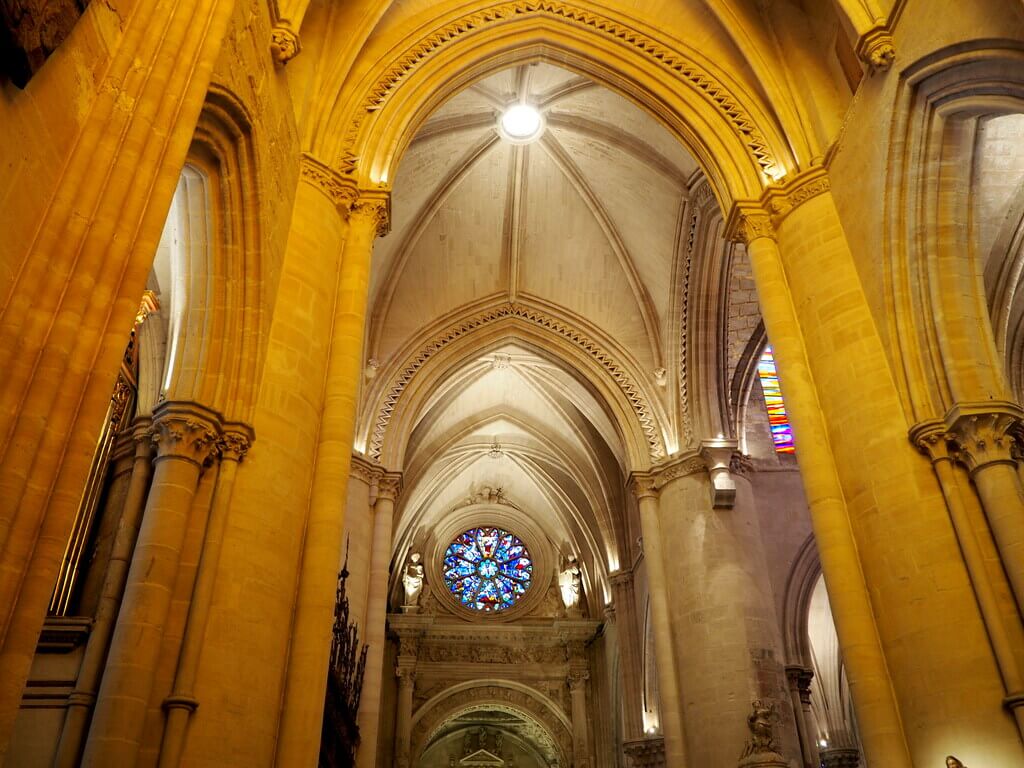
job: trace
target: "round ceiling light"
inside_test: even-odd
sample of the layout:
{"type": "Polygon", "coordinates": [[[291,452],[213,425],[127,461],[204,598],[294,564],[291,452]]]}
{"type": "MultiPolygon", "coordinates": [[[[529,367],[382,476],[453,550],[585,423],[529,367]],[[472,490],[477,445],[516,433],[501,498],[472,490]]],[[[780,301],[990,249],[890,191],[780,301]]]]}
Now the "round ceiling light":
{"type": "Polygon", "coordinates": [[[536,140],[544,130],[544,117],[535,107],[525,104],[516,104],[506,109],[501,115],[498,122],[499,133],[507,140],[514,143],[523,144],[536,140]]]}

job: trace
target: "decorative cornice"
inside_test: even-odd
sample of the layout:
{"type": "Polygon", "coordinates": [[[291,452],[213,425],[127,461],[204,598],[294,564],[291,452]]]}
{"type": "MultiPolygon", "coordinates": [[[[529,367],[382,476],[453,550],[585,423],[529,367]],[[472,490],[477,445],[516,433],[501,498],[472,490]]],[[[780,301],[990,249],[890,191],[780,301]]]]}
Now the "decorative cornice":
{"type": "Polygon", "coordinates": [[[342,212],[347,212],[352,205],[359,197],[359,193],[353,180],[319,160],[309,153],[303,153],[300,162],[300,179],[313,186],[330,199],[335,206],[342,212]]]}
{"type": "Polygon", "coordinates": [[[887,25],[879,24],[867,31],[859,38],[856,48],[856,55],[868,68],[870,72],[885,71],[890,69],[895,59],[896,51],[891,33],[887,25]]]}
{"type": "Polygon", "coordinates": [[[599,34],[619,44],[629,47],[684,82],[701,95],[723,115],[746,146],[756,164],[767,175],[777,172],[778,163],[757,125],[726,86],[716,80],[677,50],[623,23],[559,0],[517,0],[498,4],[451,21],[426,35],[385,71],[368,94],[363,104],[364,112],[354,116],[347,139],[352,144],[365,116],[383,108],[399,85],[433,56],[461,38],[491,26],[530,16],[546,16],[599,34]]]}
{"type": "Polygon", "coordinates": [[[301,43],[297,33],[286,21],[275,24],[271,31],[270,52],[275,63],[283,66],[301,51],[301,43]]]}
{"type": "Polygon", "coordinates": [[[668,484],[677,479],[692,475],[705,473],[708,468],[706,459],[700,453],[690,452],[678,456],[653,468],[651,472],[655,487],[659,491],[668,484]]]}
{"type": "Polygon", "coordinates": [[[370,438],[368,455],[375,460],[380,459],[385,434],[399,399],[418,371],[437,353],[453,342],[480,328],[508,318],[523,320],[555,333],[585,351],[610,374],[632,407],[647,441],[649,454],[654,461],[664,457],[664,449],[652,411],[640,389],[628,374],[607,351],[575,328],[536,309],[515,303],[508,303],[485,310],[443,330],[425,344],[395,376],[380,402],[370,438]]]}

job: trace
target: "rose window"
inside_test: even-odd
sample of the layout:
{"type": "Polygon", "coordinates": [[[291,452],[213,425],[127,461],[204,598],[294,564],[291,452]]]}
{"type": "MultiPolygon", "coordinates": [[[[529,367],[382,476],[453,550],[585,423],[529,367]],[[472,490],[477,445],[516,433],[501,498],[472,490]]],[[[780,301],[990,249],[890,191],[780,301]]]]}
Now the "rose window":
{"type": "Polygon", "coordinates": [[[444,561],[444,579],[450,591],[464,607],[483,612],[499,612],[515,604],[529,589],[532,577],[533,564],[526,546],[517,536],[499,528],[483,527],[468,530],[456,537],[446,550],[444,561]]]}

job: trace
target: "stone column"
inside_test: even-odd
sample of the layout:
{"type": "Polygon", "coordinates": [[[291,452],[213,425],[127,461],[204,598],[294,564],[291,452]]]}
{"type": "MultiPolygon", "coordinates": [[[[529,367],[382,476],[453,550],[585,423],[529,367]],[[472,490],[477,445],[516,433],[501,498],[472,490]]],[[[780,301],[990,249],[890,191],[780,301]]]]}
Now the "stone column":
{"type": "Polygon", "coordinates": [[[805,489],[837,629],[844,652],[858,716],[870,761],[895,768],[913,768],[890,680],[835,461],[830,448],[829,435],[808,361],[802,330],[770,217],[760,205],[746,207],[735,205],[726,227],[733,237],[746,244],[756,282],[761,311],[779,368],[784,397],[800,446],[797,453],[805,489]]]}
{"type": "Polygon", "coordinates": [[[746,725],[752,701],[771,702],[776,710],[778,749],[788,760],[800,754],[782,660],[782,640],[774,609],[756,504],[749,482],[740,474],[728,478],[735,502],[732,508],[715,508],[724,477],[713,478],[706,467],[713,459],[691,453],[655,469],[664,540],[672,543],[672,557],[665,562],[666,582],[672,585],[669,618],[677,648],[678,675],[684,696],[683,713],[688,756],[694,765],[728,765],[736,760],[748,734],[746,725]]]}
{"type": "Polygon", "coordinates": [[[1024,615],[1024,491],[1011,450],[1014,440],[1010,432],[1024,420],[1024,414],[1016,404],[992,402],[975,404],[957,404],[945,418],[951,433],[959,448],[957,458],[966,466],[977,490],[1019,609],[1024,615]]]}
{"type": "Polygon", "coordinates": [[[590,768],[591,762],[588,727],[589,723],[587,708],[587,682],[590,676],[589,672],[585,667],[571,662],[567,682],[570,692],[572,725],[573,731],[574,768],[590,768]]]}
{"type": "MultiPolygon", "coordinates": [[[[0,519],[0,647],[0,760],[7,746],[56,574],[86,479],[132,318],[136,313],[169,204],[208,88],[211,74],[235,4],[227,0],[183,0],[179,2],[135,3],[122,20],[120,34],[89,50],[98,56],[90,69],[103,79],[85,113],[45,205],[30,228],[36,233],[17,256],[21,266],[5,307],[0,312],[0,371],[4,372],[0,407],[0,519]]],[[[72,37],[63,47],[80,44],[72,37]]]]}
{"type": "Polygon", "coordinates": [[[808,768],[820,768],[820,761],[816,739],[810,724],[810,687],[813,676],[813,670],[799,665],[786,666],[786,672],[800,743],[804,766],[808,768]]]}
{"type": "Polygon", "coordinates": [[[163,702],[163,708],[167,714],[164,734],[160,749],[159,764],[160,768],[177,768],[180,762],[189,718],[199,704],[193,693],[214,590],[231,498],[238,466],[248,451],[254,436],[251,427],[239,424],[226,425],[219,445],[221,462],[214,499],[207,526],[198,573],[191,601],[172,692],[163,702]]]}
{"type": "Polygon", "coordinates": [[[318,446],[303,548],[276,761],[282,765],[314,765],[317,759],[334,614],[338,567],[341,554],[344,511],[353,440],[357,394],[362,370],[362,351],[370,262],[374,240],[386,232],[388,216],[387,197],[366,195],[353,202],[348,212],[348,227],[337,284],[324,400],[319,432],[318,446]]]}
{"type": "Polygon", "coordinates": [[[152,477],[154,445],[150,432],[151,419],[137,419],[132,434],[135,444],[135,456],[124,504],[117,526],[108,564],[94,620],[74,689],[69,698],[68,708],[54,763],[55,768],[72,768],[79,764],[83,742],[90,714],[94,705],[125,585],[141,519],[152,477]]]}
{"type": "Polygon", "coordinates": [[[642,674],[641,647],[639,641],[640,627],[636,611],[633,574],[629,571],[619,570],[609,575],[615,610],[620,652],[619,667],[622,680],[623,702],[622,701],[624,740],[633,740],[643,737],[642,714],[643,709],[642,694],[642,674]]]}
{"type": "Polygon", "coordinates": [[[219,431],[218,416],[200,405],[168,402],[156,408],[152,430],[157,449],[153,478],[127,580],[82,764],[86,766],[131,765],[135,762],[173,590],[193,499],[204,463],[216,448],[219,431]]]}
{"type": "Polygon", "coordinates": [[[402,637],[399,642],[399,651],[395,673],[398,680],[398,695],[395,734],[395,768],[411,768],[411,723],[416,675],[417,647],[416,639],[402,637]]]}
{"type": "Polygon", "coordinates": [[[668,584],[662,547],[662,535],[657,491],[650,474],[634,473],[629,482],[638,502],[643,542],[643,550],[649,585],[653,631],[657,665],[660,705],[659,720],[665,743],[665,758],[668,765],[686,768],[687,762],[683,720],[669,607],[668,584]]]}
{"type": "Polygon", "coordinates": [[[374,504],[373,533],[365,637],[368,650],[358,717],[360,743],[356,756],[356,768],[375,768],[381,711],[388,591],[392,543],[392,529],[395,503],[401,491],[401,474],[387,473],[378,480],[376,500],[374,504]]]}

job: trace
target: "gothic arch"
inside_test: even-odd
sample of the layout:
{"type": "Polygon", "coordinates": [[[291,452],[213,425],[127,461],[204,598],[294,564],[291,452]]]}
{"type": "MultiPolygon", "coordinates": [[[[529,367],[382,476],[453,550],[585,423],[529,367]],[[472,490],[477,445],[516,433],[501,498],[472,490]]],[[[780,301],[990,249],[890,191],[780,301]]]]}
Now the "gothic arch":
{"type": "Polygon", "coordinates": [[[898,383],[914,423],[941,415],[959,401],[1008,400],[1011,396],[989,316],[978,253],[970,236],[968,211],[973,140],[979,118],[1024,111],[1024,48],[1018,42],[985,40],[944,49],[908,67],[901,75],[890,159],[885,236],[891,318],[890,331],[899,346],[903,363],[898,383]],[[973,360],[969,367],[954,365],[957,358],[973,360]]]}
{"type": "Polygon", "coordinates": [[[402,466],[406,445],[420,407],[420,403],[458,362],[490,346],[513,337],[570,363],[569,370],[579,370],[607,407],[619,431],[632,469],[643,469],[666,455],[666,418],[658,398],[649,394],[637,369],[626,352],[591,328],[584,329],[581,319],[564,320],[549,312],[521,303],[505,303],[474,312],[421,336],[395,357],[397,364],[377,375],[381,382],[369,395],[360,430],[367,455],[387,466],[402,466]]]}
{"type": "Polygon", "coordinates": [[[412,733],[411,755],[415,758],[411,761],[414,765],[437,730],[446,722],[464,712],[487,706],[509,709],[535,722],[543,731],[559,754],[561,766],[570,766],[572,753],[572,726],[569,718],[557,703],[532,688],[509,680],[481,679],[452,686],[429,699],[413,714],[411,723],[412,733]]]}
{"type": "Polygon", "coordinates": [[[666,126],[696,156],[725,210],[732,200],[756,197],[766,182],[795,167],[781,133],[767,108],[698,54],[661,40],[658,33],[561,0],[512,0],[433,20],[418,28],[364,76],[359,85],[336,103],[314,142],[314,152],[323,157],[342,159],[342,171],[353,175],[362,187],[389,186],[405,148],[426,117],[455,92],[499,69],[549,57],[563,66],[593,79],[640,105],[666,126]]]}

